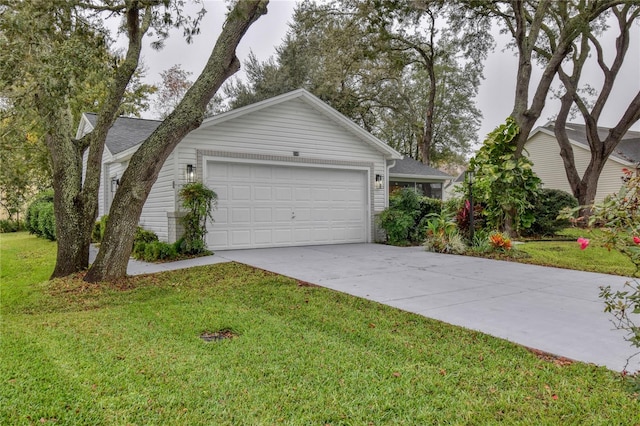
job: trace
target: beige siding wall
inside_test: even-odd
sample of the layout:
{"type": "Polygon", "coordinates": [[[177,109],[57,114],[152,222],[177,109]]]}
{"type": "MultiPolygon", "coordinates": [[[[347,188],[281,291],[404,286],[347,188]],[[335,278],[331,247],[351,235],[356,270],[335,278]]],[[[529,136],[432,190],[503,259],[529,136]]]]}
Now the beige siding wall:
{"type": "MultiPolygon", "coordinates": [[[[556,140],[553,136],[540,132],[532,137],[525,146],[526,153],[534,164],[533,168],[544,184],[546,188],[558,189],[572,193],[565,171],[563,162],[560,156],[560,149],[556,140]]],[[[623,165],[613,160],[608,160],[600,176],[596,198],[596,202],[602,201],[605,196],[617,192],[620,188],[623,165]]],[[[574,144],[573,149],[577,171],[582,176],[590,160],[590,152],[574,144]]]]}
{"type": "MultiPolygon", "coordinates": [[[[371,180],[372,187],[375,174],[385,175],[386,171],[384,157],[379,151],[368,145],[350,131],[323,115],[303,101],[295,99],[234,119],[223,122],[209,128],[199,129],[188,135],[180,145],[177,160],[178,179],[181,184],[185,181],[184,171],[188,163],[198,166],[197,176],[202,176],[202,164],[196,164],[196,150],[295,158],[292,153],[297,150],[300,159],[308,159],[322,161],[337,161],[366,162],[374,164],[371,180]]],[[[374,211],[384,210],[385,190],[373,190],[373,205],[374,211]]]]}
{"type": "Polygon", "coordinates": [[[161,241],[168,241],[168,213],[173,213],[176,209],[176,195],[178,184],[174,185],[175,177],[176,173],[175,168],[175,150],[165,162],[154,185],[153,185],[142,211],[139,223],[144,229],[152,231],[156,233],[161,241]]]}

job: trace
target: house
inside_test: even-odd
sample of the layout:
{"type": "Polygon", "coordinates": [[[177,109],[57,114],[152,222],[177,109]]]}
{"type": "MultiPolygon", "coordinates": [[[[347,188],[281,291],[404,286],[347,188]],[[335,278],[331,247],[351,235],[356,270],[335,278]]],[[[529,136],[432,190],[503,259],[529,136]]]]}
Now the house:
{"type": "MultiPolygon", "coordinates": [[[[401,155],[305,90],[301,89],[205,119],[202,125],[184,138],[165,162],[144,206],[140,219],[141,226],[156,233],[162,241],[172,242],[181,236],[179,189],[191,179],[199,180],[218,194],[217,209],[213,212],[214,223],[208,225],[207,244],[211,250],[343,243],[372,242],[376,233],[374,217],[388,205],[388,169],[401,155]]],[[[107,214],[120,178],[130,159],[141,143],[161,123],[153,120],[119,118],[108,134],[102,166],[102,179],[99,197],[99,216],[107,214]]],[[[78,137],[91,131],[96,119],[95,115],[83,114],[78,130],[78,137]]]]}
{"type": "MultiPolygon", "coordinates": [[[[525,145],[525,153],[533,163],[533,170],[542,181],[545,188],[559,189],[567,192],[572,193],[566,174],[563,161],[560,155],[560,148],[554,133],[554,122],[550,122],[542,126],[534,129],[525,145]]],[[[631,169],[638,171],[640,160],[640,132],[634,131],[628,131],[618,145],[605,164],[600,176],[595,201],[600,203],[607,195],[618,192],[622,184],[623,168],[631,169]]],[[[582,176],[590,160],[590,151],[586,135],[586,127],[582,124],[567,123],[566,130],[573,149],[577,171],[582,176]]],[[[609,128],[599,128],[599,135],[604,139],[608,132],[609,128]]]]}
{"type": "Polygon", "coordinates": [[[443,186],[454,177],[406,156],[403,158],[395,161],[395,163],[389,170],[389,193],[397,189],[406,187],[413,188],[421,194],[431,198],[443,199],[443,186]]]}

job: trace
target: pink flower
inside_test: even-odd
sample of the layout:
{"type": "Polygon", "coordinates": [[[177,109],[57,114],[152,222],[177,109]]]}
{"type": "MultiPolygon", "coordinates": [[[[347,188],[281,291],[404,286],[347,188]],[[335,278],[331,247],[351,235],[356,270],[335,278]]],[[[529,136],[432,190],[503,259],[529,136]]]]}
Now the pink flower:
{"type": "Polygon", "coordinates": [[[587,248],[591,240],[584,238],[581,237],[577,239],[577,241],[580,245],[581,250],[583,250],[587,248]]]}
{"type": "Polygon", "coordinates": [[[638,245],[639,243],[640,245],[640,237],[636,236],[633,237],[633,242],[638,245]]]}

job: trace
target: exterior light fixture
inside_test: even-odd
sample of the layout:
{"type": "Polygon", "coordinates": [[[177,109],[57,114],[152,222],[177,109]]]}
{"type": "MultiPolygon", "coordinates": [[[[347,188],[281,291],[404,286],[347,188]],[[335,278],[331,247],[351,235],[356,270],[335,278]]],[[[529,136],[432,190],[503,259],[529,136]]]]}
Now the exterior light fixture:
{"type": "Polygon", "coordinates": [[[375,188],[378,189],[382,189],[383,187],[383,176],[379,174],[376,174],[375,177],[375,188]]]}
{"type": "Polygon", "coordinates": [[[114,177],[114,178],[111,179],[111,192],[114,193],[117,191],[119,184],[119,179],[118,179],[114,177]]]}
{"type": "Polygon", "coordinates": [[[469,169],[466,173],[467,180],[469,192],[469,233],[470,243],[473,244],[475,227],[474,218],[474,208],[473,193],[474,173],[474,169],[469,169]]]}
{"type": "Polygon", "coordinates": [[[195,173],[196,167],[191,164],[187,164],[186,167],[186,181],[189,183],[195,182],[195,173]]]}

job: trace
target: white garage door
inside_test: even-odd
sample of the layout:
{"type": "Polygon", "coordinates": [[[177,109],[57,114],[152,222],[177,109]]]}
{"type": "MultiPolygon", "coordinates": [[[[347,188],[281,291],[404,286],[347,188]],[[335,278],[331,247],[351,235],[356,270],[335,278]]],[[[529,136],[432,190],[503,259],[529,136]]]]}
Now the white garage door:
{"type": "Polygon", "coordinates": [[[368,217],[366,171],[304,167],[289,167],[270,165],[207,161],[206,185],[218,194],[218,208],[213,214],[215,222],[208,225],[207,244],[211,250],[322,244],[353,243],[366,241],[368,217]]]}

